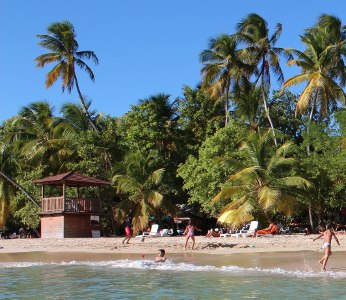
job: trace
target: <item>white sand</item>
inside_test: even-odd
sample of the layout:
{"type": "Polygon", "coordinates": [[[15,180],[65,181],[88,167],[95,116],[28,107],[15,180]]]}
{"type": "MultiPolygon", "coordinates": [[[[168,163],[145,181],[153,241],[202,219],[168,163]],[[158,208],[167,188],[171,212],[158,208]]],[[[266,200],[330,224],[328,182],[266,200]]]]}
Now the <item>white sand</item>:
{"type": "MultiPolygon", "coordinates": [[[[184,249],[185,237],[157,237],[147,238],[142,243],[139,237],[131,239],[129,244],[122,244],[122,237],[112,237],[110,238],[91,238],[57,239],[14,239],[0,240],[0,258],[2,253],[14,253],[39,251],[50,252],[75,252],[98,253],[144,253],[148,254],[157,253],[158,248],[165,248],[167,253],[178,253],[192,252],[191,247],[192,243],[190,239],[187,252],[184,249]]],[[[272,252],[280,252],[284,251],[288,252],[307,251],[316,251],[321,252],[322,238],[314,242],[311,240],[317,235],[279,235],[274,237],[242,238],[237,238],[233,237],[225,238],[208,238],[201,236],[196,236],[196,243],[194,253],[215,254],[249,253],[272,252]]],[[[338,246],[334,240],[332,243],[332,252],[346,251],[346,235],[338,235],[341,246],[338,246]]]]}

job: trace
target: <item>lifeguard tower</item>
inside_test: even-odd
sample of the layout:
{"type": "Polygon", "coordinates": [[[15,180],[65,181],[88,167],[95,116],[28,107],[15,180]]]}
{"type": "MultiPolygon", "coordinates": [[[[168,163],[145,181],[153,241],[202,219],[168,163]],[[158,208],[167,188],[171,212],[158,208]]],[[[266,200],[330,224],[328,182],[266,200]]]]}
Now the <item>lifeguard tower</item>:
{"type": "Polygon", "coordinates": [[[61,238],[94,237],[100,237],[100,222],[101,208],[100,187],[111,184],[108,182],[86,176],[73,172],[69,172],[33,181],[33,182],[42,186],[41,191],[41,238],[61,238]],[[97,198],[81,197],[81,188],[97,187],[97,198]]]}

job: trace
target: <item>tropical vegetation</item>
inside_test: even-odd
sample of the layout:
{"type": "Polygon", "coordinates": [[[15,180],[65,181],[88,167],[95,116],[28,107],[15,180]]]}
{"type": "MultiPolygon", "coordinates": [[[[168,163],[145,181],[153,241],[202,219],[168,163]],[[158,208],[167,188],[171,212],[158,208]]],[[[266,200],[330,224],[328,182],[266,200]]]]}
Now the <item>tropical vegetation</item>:
{"type": "Polygon", "coordinates": [[[76,87],[81,104],[66,103],[61,107],[55,107],[47,101],[30,102],[14,116],[0,124],[0,227],[5,229],[22,227],[39,228],[39,192],[32,180],[68,171],[74,171],[113,182],[112,187],[104,188],[102,195],[102,226],[104,235],[114,234],[121,228],[126,214],[131,214],[135,229],[145,229],[149,221],[154,218],[160,222],[168,216],[175,216],[184,208],[184,214],[192,213],[202,217],[213,217],[234,227],[255,218],[259,220],[278,218],[284,222],[310,222],[312,228],[327,221],[346,222],[345,217],[340,212],[346,205],[346,66],[346,27],[338,17],[324,14],[319,17],[315,24],[301,33],[302,49],[293,49],[286,45],[277,45],[284,26],[278,22],[273,33],[269,33],[270,24],[260,16],[253,13],[242,19],[232,33],[216,33],[209,41],[207,49],[201,49],[201,83],[195,87],[183,86],[181,96],[175,99],[164,93],[142,99],[121,117],[106,116],[91,107],[91,101],[81,92],[77,78],[77,69],[85,70],[93,82],[96,76],[84,60],[99,63],[94,51],[80,51],[73,25],[67,21],[54,23],[48,27],[48,33],[39,35],[40,46],[50,51],[35,58],[38,67],[44,67],[51,62],[56,64],[47,75],[46,84],[47,89],[59,80],[62,84],[62,89],[71,92],[76,87]],[[285,80],[283,67],[286,62],[297,69],[297,74],[285,80]],[[303,87],[302,92],[296,92],[294,86],[303,87]]]}

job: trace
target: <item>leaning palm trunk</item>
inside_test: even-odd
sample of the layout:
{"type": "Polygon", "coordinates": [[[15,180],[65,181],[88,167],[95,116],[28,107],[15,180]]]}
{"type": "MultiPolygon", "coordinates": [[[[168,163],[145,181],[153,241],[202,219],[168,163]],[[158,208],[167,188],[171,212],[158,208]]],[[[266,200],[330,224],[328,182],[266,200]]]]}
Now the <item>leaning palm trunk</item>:
{"type": "Polygon", "coordinates": [[[78,94],[79,94],[80,100],[83,107],[88,118],[90,124],[95,131],[99,131],[98,130],[93,121],[86,105],[83,97],[80,90],[78,82],[76,75],[74,75],[74,78],[78,94]]]}
{"type": "Polygon", "coordinates": [[[266,115],[271,127],[274,140],[275,145],[276,147],[278,146],[274,128],[273,123],[270,116],[269,109],[267,105],[266,92],[265,93],[263,78],[262,79],[262,84],[261,86],[263,98],[264,110],[265,108],[266,115]]]}
{"type": "Polygon", "coordinates": [[[228,107],[229,91],[228,89],[226,93],[225,106],[225,127],[228,123],[228,107]]]}
{"type": "Polygon", "coordinates": [[[40,208],[40,206],[37,202],[35,198],[23,187],[19,184],[17,183],[9,177],[2,172],[0,172],[0,176],[1,176],[11,183],[12,185],[16,187],[24,193],[31,201],[37,208],[40,208]]]}

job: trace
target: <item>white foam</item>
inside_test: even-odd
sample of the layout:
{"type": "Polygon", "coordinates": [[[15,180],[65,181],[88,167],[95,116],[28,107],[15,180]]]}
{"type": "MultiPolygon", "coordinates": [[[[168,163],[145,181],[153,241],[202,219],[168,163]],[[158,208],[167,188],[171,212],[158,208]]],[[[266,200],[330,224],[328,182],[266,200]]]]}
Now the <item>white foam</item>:
{"type": "Polygon", "coordinates": [[[224,272],[238,274],[242,274],[246,273],[248,274],[277,275],[295,277],[313,278],[328,277],[340,279],[342,278],[346,278],[346,271],[329,271],[325,272],[303,271],[292,271],[284,270],[280,268],[266,269],[256,267],[250,268],[246,268],[232,265],[219,267],[208,265],[197,265],[181,262],[179,263],[168,260],[164,263],[156,263],[151,260],[132,260],[124,259],[122,260],[98,261],[97,262],[87,261],[73,261],[57,263],[31,262],[0,262],[0,268],[17,268],[40,267],[49,265],[64,266],[75,266],[82,265],[94,267],[103,267],[119,269],[130,269],[153,270],[165,271],[184,272],[204,272],[208,271],[217,272],[224,272]]]}

